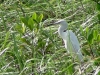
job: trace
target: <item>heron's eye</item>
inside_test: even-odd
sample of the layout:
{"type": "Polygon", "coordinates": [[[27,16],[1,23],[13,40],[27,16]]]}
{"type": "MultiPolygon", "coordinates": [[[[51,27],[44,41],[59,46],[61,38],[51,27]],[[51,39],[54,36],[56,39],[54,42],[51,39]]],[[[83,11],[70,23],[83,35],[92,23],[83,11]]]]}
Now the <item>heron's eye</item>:
{"type": "Polygon", "coordinates": [[[62,31],[65,32],[66,32],[66,30],[62,31]]]}

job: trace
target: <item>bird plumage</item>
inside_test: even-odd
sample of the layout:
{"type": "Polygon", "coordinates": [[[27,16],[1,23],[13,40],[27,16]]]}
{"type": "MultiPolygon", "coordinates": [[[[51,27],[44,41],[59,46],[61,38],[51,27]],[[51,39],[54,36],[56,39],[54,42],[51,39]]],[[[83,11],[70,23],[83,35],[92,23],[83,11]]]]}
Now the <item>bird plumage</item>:
{"type": "Polygon", "coordinates": [[[61,37],[63,40],[65,44],[65,48],[67,49],[68,53],[71,53],[75,58],[75,56],[79,58],[78,59],[80,62],[83,61],[83,56],[80,50],[80,45],[76,35],[70,30],[67,30],[67,22],[65,20],[61,20],[55,23],[56,24],[60,24],[60,27],[58,28],[58,32],[61,37]]]}
{"type": "Polygon", "coordinates": [[[79,61],[83,61],[83,56],[80,50],[80,46],[78,40],[76,36],[71,30],[67,30],[66,33],[67,34],[66,40],[65,39],[63,39],[65,44],[65,47],[68,50],[68,53],[71,53],[71,55],[75,57],[75,56],[78,57],[79,61]],[[77,56],[76,56],[77,55],[77,56]]]}

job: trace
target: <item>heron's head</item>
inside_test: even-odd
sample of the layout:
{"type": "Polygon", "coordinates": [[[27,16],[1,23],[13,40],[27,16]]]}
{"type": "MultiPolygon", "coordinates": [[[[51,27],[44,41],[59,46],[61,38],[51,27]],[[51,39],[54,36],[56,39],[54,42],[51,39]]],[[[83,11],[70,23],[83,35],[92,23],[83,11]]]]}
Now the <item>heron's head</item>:
{"type": "Polygon", "coordinates": [[[67,24],[66,20],[62,19],[57,21],[53,24],[56,25],[60,25],[60,27],[58,29],[58,34],[64,39],[66,39],[67,35],[66,33],[67,29],[67,24]]]}
{"type": "Polygon", "coordinates": [[[67,27],[67,23],[66,20],[62,19],[59,19],[54,22],[47,25],[45,25],[45,27],[49,26],[60,25],[66,28],[67,27]]]}
{"type": "Polygon", "coordinates": [[[66,21],[67,20],[62,19],[57,21],[53,24],[56,25],[62,25],[60,27],[64,29],[66,29],[68,25],[66,21]]]}
{"type": "Polygon", "coordinates": [[[60,25],[59,29],[58,27],[58,32],[60,36],[64,39],[66,39],[67,34],[66,33],[68,24],[67,24],[66,20],[62,19],[57,20],[53,21],[49,24],[44,25],[44,27],[53,26],[60,25]]]}

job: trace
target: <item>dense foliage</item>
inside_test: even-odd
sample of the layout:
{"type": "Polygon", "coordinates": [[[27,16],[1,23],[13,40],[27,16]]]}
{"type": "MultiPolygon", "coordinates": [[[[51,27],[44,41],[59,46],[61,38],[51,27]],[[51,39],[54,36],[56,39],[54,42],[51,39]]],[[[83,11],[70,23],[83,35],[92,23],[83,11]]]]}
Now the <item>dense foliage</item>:
{"type": "Polygon", "coordinates": [[[99,75],[100,73],[100,1],[98,0],[1,0],[0,3],[0,75],[88,75],[92,74],[95,75],[99,75]],[[69,55],[64,47],[63,41],[62,40],[56,32],[58,27],[53,26],[51,27],[44,27],[45,24],[49,24],[52,18],[53,20],[58,19],[65,19],[68,23],[68,29],[71,29],[77,36],[80,42],[81,50],[84,56],[84,61],[85,62],[81,63],[74,59],[69,55]]]}

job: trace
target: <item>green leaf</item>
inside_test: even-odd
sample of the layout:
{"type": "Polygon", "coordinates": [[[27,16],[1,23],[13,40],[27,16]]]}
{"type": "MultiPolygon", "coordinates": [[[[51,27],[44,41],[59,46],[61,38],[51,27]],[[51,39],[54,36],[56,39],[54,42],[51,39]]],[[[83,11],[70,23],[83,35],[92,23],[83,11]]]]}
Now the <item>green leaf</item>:
{"type": "Polygon", "coordinates": [[[29,46],[30,44],[30,42],[25,38],[21,38],[20,40],[24,43],[28,44],[29,46]]]}
{"type": "Polygon", "coordinates": [[[24,23],[21,25],[16,25],[15,28],[19,33],[25,33],[26,28],[24,24],[24,23]]]}
{"type": "Polygon", "coordinates": [[[32,19],[36,20],[37,18],[37,14],[34,12],[32,16],[32,19]]]}
{"type": "Polygon", "coordinates": [[[94,43],[93,42],[93,31],[92,29],[88,35],[87,40],[89,43],[90,44],[94,43]]]}
{"type": "Polygon", "coordinates": [[[0,48],[1,49],[6,48],[6,46],[8,43],[10,35],[10,34],[9,30],[5,35],[4,41],[0,48]]]}
{"type": "Polygon", "coordinates": [[[85,31],[88,33],[89,31],[89,27],[86,27],[85,31]]]}
{"type": "Polygon", "coordinates": [[[72,61],[68,61],[68,64],[66,61],[67,64],[64,65],[64,69],[63,67],[61,74],[60,72],[60,75],[63,75],[63,73],[67,73],[67,75],[73,75],[74,71],[75,71],[74,66],[77,64],[70,62],[72,61]]]}
{"type": "Polygon", "coordinates": [[[20,18],[23,23],[27,26],[28,26],[28,19],[30,18],[26,17],[21,17],[23,18],[20,18]]]}
{"type": "Polygon", "coordinates": [[[83,51],[85,54],[90,56],[91,55],[90,52],[88,52],[85,48],[83,51]]]}
{"type": "Polygon", "coordinates": [[[96,58],[94,61],[94,65],[99,66],[100,62],[100,57],[96,58]]]}
{"type": "Polygon", "coordinates": [[[94,40],[97,40],[98,31],[96,30],[93,31],[93,36],[94,40]]]}
{"type": "Polygon", "coordinates": [[[31,17],[28,21],[28,27],[31,29],[29,30],[33,30],[34,26],[34,22],[32,18],[31,17]]]}
{"type": "Polygon", "coordinates": [[[97,16],[100,21],[100,14],[97,15],[97,16]]]}
{"type": "Polygon", "coordinates": [[[97,4],[97,8],[100,12],[100,4],[98,2],[97,4]]]}
{"type": "Polygon", "coordinates": [[[99,70],[98,75],[100,75],[100,71],[99,70]]]}
{"type": "Polygon", "coordinates": [[[83,36],[84,34],[83,27],[81,26],[80,25],[80,30],[82,34],[83,36]]]}
{"type": "Polygon", "coordinates": [[[22,33],[25,33],[26,28],[24,24],[22,24],[22,33]]]}
{"type": "Polygon", "coordinates": [[[85,30],[86,34],[86,35],[88,39],[89,29],[87,26],[85,30]]]}
{"type": "Polygon", "coordinates": [[[38,16],[38,22],[41,22],[43,18],[43,14],[40,14],[39,18],[38,16]]]}
{"type": "Polygon", "coordinates": [[[74,71],[74,67],[73,69],[74,65],[75,64],[70,64],[67,68],[68,73],[72,75],[74,71]]]}
{"type": "Polygon", "coordinates": [[[22,29],[22,25],[16,25],[15,28],[19,33],[23,33],[22,29]]]}
{"type": "Polygon", "coordinates": [[[98,34],[97,40],[100,41],[100,34],[98,34]]]}
{"type": "Polygon", "coordinates": [[[43,39],[39,38],[38,41],[38,49],[39,47],[43,48],[44,47],[46,43],[43,39]]]}

